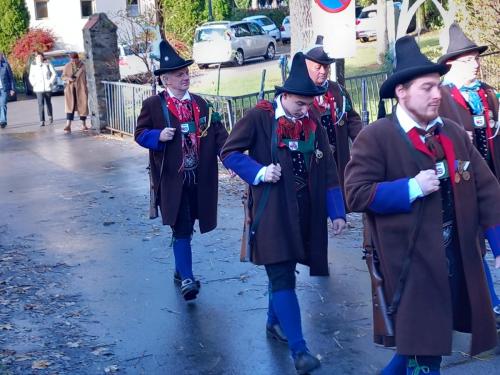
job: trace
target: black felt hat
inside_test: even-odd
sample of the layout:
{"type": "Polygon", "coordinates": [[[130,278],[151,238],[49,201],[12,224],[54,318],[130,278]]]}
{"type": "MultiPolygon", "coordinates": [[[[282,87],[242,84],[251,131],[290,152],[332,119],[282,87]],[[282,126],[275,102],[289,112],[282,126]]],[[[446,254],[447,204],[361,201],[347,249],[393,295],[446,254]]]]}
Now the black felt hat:
{"type": "Polygon", "coordinates": [[[444,64],[451,59],[458,57],[465,54],[473,52],[477,52],[481,54],[487,50],[489,46],[479,46],[468,38],[460,27],[457,23],[452,23],[449,29],[449,43],[447,53],[438,59],[438,63],[444,64]]]}
{"type": "Polygon", "coordinates": [[[154,71],[154,75],[158,76],[167,72],[173,71],[192,65],[194,61],[192,60],[185,60],[181,57],[178,54],[172,46],[166,41],[162,40],[159,45],[160,53],[160,64],[159,69],[154,71]]]}
{"type": "Polygon", "coordinates": [[[329,65],[335,62],[335,58],[330,58],[328,54],[324,51],[323,42],[323,36],[319,35],[318,34],[315,45],[312,47],[304,54],[306,59],[310,60],[323,65],[329,65]]]}
{"type": "Polygon", "coordinates": [[[393,72],[380,87],[380,99],[395,98],[395,89],[398,84],[402,84],[410,81],[415,78],[432,73],[439,73],[441,76],[448,72],[449,68],[447,65],[433,63],[421,52],[414,38],[407,35],[397,40],[395,44],[396,66],[393,72]]]}
{"type": "Polygon", "coordinates": [[[276,96],[284,92],[302,96],[318,96],[323,94],[326,92],[326,88],[316,86],[310,78],[305,61],[305,55],[301,52],[299,52],[294,55],[289,75],[283,86],[276,86],[276,96]]]}

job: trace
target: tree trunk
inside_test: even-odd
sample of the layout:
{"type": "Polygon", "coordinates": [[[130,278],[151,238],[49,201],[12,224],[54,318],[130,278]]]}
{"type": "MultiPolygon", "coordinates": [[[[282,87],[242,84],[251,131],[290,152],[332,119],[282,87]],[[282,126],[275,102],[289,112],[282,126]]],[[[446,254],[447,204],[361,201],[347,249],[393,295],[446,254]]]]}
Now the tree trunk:
{"type": "Polygon", "coordinates": [[[273,0],[271,6],[271,7],[275,9],[278,8],[278,2],[277,0],[273,0]]]}
{"type": "Polygon", "coordinates": [[[256,0],[252,0],[251,7],[251,9],[258,9],[258,2],[260,1],[256,0]]]}
{"type": "Polygon", "coordinates": [[[163,8],[163,4],[161,0],[155,0],[155,5],[154,3],[155,9],[155,20],[156,24],[159,28],[160,34],[162,39],[166,40],[164,28],[163,8]]]}
{"type": "Polygon", "coordinates": [[[297,52],[312,44],[314,35],[312,25],[311,4],[311,0],[289,0],[291,30],[291,57],[297,52]]]}
{"type": "Polygon", "coordinates": [[[377,44],[376,42],[377,62],[379,64],[383,64],[385,61],[385,56],[388,50],[388,42],[387,19],[387,15],[386,0],[377,0],[377,44]]]}

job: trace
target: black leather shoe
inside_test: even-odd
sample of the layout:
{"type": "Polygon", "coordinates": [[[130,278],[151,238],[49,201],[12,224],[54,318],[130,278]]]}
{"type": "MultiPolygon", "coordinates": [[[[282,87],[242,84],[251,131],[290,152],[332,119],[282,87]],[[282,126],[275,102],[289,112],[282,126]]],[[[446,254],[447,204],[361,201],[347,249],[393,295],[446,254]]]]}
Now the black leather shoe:
{"type": "Polygon", "coordinates": [[[273,325],[266,325],[266,333],[267,337],[276,340],[281,343],[287,344],[288,343],[286,335],[283,332],[279,324],[275,324],[273,325]]]}
{"type": "Polygon", "coordinates": [[[6,127],[7,125],[7,123],[0,123],[0,126],[2,129],[6,127]]]}
{"type": "Polygon", "coordinates": [[[45,122],[43,120],[40,124],[40,127],[44,127],[45,126],[45,122]]]}
{"type": "MultiPolygon", "coordinates": [[[[182,280],[180,275],[176,270],[174,273],[173,279],[175,284],[180,286],[182,282],[182,280]]],[[[194,280],[199,290],[201,288],[201,284],[199,280],[194,280]]]]}
{"type": "Polygon", "coordinates": [[[186,301],[188,301],[192,300],[196,298],[199,292],[199,287],[198,287],[196,282],[189,278],[186,279],[181,282],[181,293],[186,301]]]}
{"type": "Polygon", "coordinates": [[[295,369],[296,367],[297,374],[302,375],[308,374],[310,372],[320,367],[321,364],[319,360],[308,352],[303,352],[297,354],[294,359],[295,369]]]}

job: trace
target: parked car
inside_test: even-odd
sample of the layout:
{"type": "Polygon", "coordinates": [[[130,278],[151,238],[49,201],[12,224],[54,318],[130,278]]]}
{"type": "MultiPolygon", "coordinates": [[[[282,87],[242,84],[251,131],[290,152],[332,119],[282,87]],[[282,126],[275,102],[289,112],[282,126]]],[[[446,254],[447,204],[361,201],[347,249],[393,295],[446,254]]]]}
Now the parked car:
{"type": "Polygon", "coordinates": [[[193,58],[196,64],[201,68],[205,68],[210,64],[214,64],[232,62],[239,66],[243,65],[246,59],[258,57],[263,57],[266,59],[274,59],[276,50],[276,41],[262,29],[259,25],[254,22],[238,21],[236,22],[224,21],[206,23],[196,29],[193,47],[193,58]]]}
{"type": "Polygon", "coordinates": [[[271,36],[276,40],[280,40],[281,39],[281,35],[280,30],[276,25],[269,17],[261,15],[262,16],[252,16],[244,18],[243,17],[243,21],[251,21],[255,22],[261,27],[271,36]]]}
{"type": "MultiPolygon", "coordinates": [[[[55,50],[53,51],[45,52],[44,55],[53,66],[57,76],[52,87],[52,94],[62,94],[64,91],[64,83],[61,78],[63,68],[70,60],[69,55],[70,51],[60,50],[55,50]]],[[[31,56],[28,61],[25,71],[23,73],[23,83],[26,95],[34,95],[32,86],[29,81],[29,70],[34,61],[34,56],[31,56]]]]}
{"type": "Polygon", "coordinates": [[[132,45],[123,43],[118,44],[119,54],[119,64],[120,76],[121,78],[147,72],[147,67],[141,57],[147,56],[148,49],[146,43],[140,43],[136,45],[132,45]]]}
{"type": "Polygon", "coordinates": [[[289,43],[291,39],[291,29],[290,18],[291,17],[287,16],[283,19],[280,29],[281,36],[281,40],[283,44],[289,43]]]}
{"type": "MultiPolygon", "coordinates": [[[[367,42],[372,38],[376,39],[377,35],[376,29],[377,29],[377,5],[371,5],[364,8],[356,19],[356,38],[363,42],[367,42]]],[[[408,33],[415,31],[416,27],[416,17],[414,16],[411,21],[408,27],[407,32],[408,33]]],[[[399,14],[401,7],[401,2],[395,2],[393,3],[395,15],[399,14]]]]}
{"type": "Polygon", "coordinates": [[[373,38],[377,38],[377,31],[376,33],[377,25],[377,9],[376,5],[370,5],[370,6],[363,8],[360,14],[356,20],[356,37],[362,42],[366,42],[373,38]]]}

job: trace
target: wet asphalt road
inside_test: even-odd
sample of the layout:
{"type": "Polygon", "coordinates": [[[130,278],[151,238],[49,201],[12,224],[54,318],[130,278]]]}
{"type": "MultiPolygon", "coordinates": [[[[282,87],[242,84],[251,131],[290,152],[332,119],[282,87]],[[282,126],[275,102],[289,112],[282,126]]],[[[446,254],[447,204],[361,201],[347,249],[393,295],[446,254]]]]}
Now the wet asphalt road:
{"type": "MultiPolygon", "coordinates": [[[[36,119],[36,100],[9,103],[10,126],[0,133],[0,250],[5,251],[9,245],[18,246],[34,264],[64,264],[64,271],[52,276],[59,285],[59,294],[76,295],[75,304],[84,317],[77,321],[82,344],[92,339],[92,344],[81,345],[76,361],[68,360],[58,373],[99,374],[115,364],[120,374],[295,374],[286,346],[267,340],[264,332],[267,302],[267,284],[264,269],[238,261],[242,216],[240,194],[244,185],[222,173],[220,181],[219,227],[206,235],[196,233],[193,241],[195,274],[202,282],[201,294],[195,302],[186,304],[172,281],[173,265],[169,228],[147,218],[148,197],[147,152],[128,139],[118,139],[75,130],[71,135],[63,134],[62,97],[54,97],[56,126],[39,129],[36,119]],[[105,359],[91,351],[104,346],[113,352],[105,359]]],[[[391,357],[392,351],[374,346],[371,339],[371,311],[369,281],[360,249],[361,228],[359,216],[351,215],[352,228],[340,237],[331,237],[329,247],[331,277],[309,277],[306,269],[299,269],[298,292],[305,336],[311,350],[322,357],[322,368],[313,374],[375,374],[391,357]]],[[[494,374],[500,364],[498,354],[488,354],[480,360],[471,361],[463,354],[467,349],[466,337],[457,335],[454,354],[445,360],[445,374],[494,374]]],[[[18,356],[33,349],[19,342],[30,338],[28,334],[15,336],[12,329],[7,332],[19,341],[6,342],[0,338],[0,354],[8,350],[15,351],[18,356]]],[[[37,320],[25,312],[24,319],[31,323],[32,333],[42,322],[47,329],[58,323],[59,314],[39,315],[37,320]]],[[[11,323],[15,330],[19,325],[19,311],[9,314],[0,310],[1,324],[11,323]]],[[[51,374],[58,362],[51,357],[52,364],[45,370],[29,370],[35,373],[51,374]]],[[[13,372],[22,367],[4,362],[0,370],[13,372]]],[[[58,330],[47,341],[67,342],[58,330]]]]}

